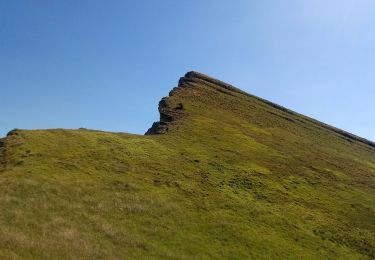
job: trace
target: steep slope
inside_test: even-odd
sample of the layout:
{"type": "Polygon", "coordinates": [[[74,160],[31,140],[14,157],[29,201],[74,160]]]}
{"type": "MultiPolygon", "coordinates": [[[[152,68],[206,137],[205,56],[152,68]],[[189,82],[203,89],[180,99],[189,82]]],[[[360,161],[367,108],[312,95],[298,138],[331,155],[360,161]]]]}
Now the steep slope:
{"type": "Polygon", "coordinates": [[[303,258],[370,259],[375,257],[375,146],[372,142],[324,124],[243,92],[230,85],[196,72],[189,72],[159,105],[160,120],[150,128],[145,136],[84,130],[63,130],[13,131],[1,142],[0,205],[0,258],[26,257],[31,258],[164,258],[191,259],[209,258],[256,259],[282,258],[299,259],[303,258]]]}

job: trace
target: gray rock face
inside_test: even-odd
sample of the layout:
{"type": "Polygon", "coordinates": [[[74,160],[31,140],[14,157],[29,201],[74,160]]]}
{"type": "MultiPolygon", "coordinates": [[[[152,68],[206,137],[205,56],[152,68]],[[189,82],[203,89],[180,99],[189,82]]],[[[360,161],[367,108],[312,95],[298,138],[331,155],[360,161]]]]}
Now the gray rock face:
{"type": "Polygon", "coordinates": [[[151,128],[149,128],[147,132],[144,134],[147,135],[163,134],[168,131],[168,125],[165,123],[158,121],[160,122],[154,122],[151,128]]]}
{"type": "Polygon", "coordinates": [[[0,138],[0,171],[2,171],[2,170],[5,166],[4,154],[5,150],[5,138],[0,138]]]}
{"type": "MultiPolygon", "coordinates": [[[[144,135],[163,134],[167,132],[168,132],[168,125],[176,120],[181,117],[181,110],[183,109],[183,105],[184,104],[180,103],[175,107],[170,106],[168,102],[168,97],[163,97],[159,103],[158,109],[160,114],[160,120],[152,125],[144,135]]],[[[170,96],[174,94],[170,93],[170,96]]]]}

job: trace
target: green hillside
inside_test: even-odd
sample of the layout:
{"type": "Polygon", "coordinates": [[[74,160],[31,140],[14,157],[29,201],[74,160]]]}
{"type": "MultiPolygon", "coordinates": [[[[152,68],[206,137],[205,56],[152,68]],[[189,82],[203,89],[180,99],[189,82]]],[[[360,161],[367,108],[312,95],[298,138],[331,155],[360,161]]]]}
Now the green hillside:
{"type": "Polygon", "coordinates": [[[375,143],[324,124],[243,92],[229,85],[195,72],[190,72],[180,79],[179,84],[158,106],[162,117],[144,136],[86,130],[13,130],[0,142],[0,259],[32,258],[37,259],[229,259],[375,259],[375,143]]]}

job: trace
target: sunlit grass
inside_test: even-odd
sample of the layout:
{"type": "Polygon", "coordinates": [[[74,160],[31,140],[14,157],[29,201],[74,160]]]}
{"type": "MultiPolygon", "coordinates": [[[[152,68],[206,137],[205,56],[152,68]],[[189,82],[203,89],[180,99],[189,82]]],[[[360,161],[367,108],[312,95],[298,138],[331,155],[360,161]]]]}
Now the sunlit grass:
{"type": "Polygon", "coordinates": [[[182,88],[167,101],[173,104],[183,103],[184,117],[171,125],[167,135],[145,136],[84,130],[64,130],[16,131],[6,139],[6,145],[2,152],[3,164],[0,176],[0,258],[16,259],[20,257],[40,259],[79,258],[94,259],[154,258],[191,259],[220,258],[244,259],[248,258],[333,259],[359,259],[375,257],[375,191],[374,183],[375,153],[373,149],[355,141],[350,142],[333,132],[269,106],[256,99],[234,92],[226,93],[200,83],[193,87],[182,88]]]}

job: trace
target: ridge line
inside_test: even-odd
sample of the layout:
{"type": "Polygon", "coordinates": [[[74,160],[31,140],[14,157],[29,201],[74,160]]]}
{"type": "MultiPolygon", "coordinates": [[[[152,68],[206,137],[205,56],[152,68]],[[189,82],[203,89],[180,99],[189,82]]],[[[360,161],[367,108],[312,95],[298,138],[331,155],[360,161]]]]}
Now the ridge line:
{"type": "Polygon", "coordinates": [[[375,142],[371,141],[367,139],[338,128],[318,120],[302,114],[289,109],[270,101],[248,93],[225,82],[214,78],[202,73],[195,71],[190,71],[185,74],[185,76],[180,78],[179,82],[179,86],[186,82],[186,81],[191,80],[197,79],[202,80],[226,89],[232,91],[254,98],[274,108],[294,116],[302,116],[304,120],[310,122],[323,128],[334,132],[344,137],[360,142],[373,148],[375,148],[375,142]]]}

